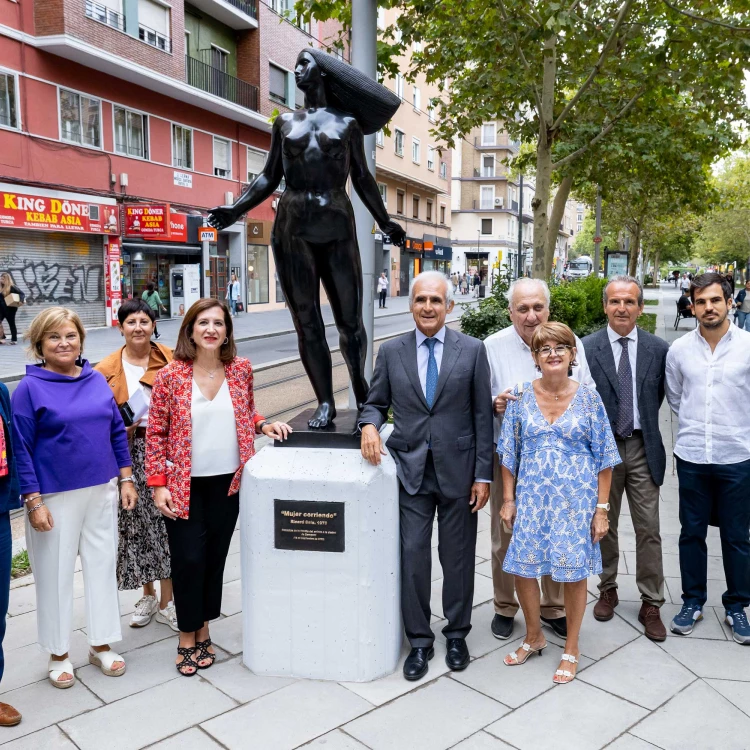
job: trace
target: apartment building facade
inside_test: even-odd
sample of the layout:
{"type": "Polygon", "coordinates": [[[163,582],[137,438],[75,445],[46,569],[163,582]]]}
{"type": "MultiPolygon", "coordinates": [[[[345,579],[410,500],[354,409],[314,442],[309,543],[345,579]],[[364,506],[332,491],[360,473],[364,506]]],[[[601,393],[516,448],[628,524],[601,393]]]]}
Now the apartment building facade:
{"type": "Polygon", "coordinates": [[[0,0],[0,269],[9,271],[28,299],[18,316],[22,329],[43,307],[61,304],[77,310],[87,326],[113,325],[121,300],[141,294],[146,284],[153,281],[170,315],[179,316],[181,295],[202,291],[184,286],[205,286],[205,293],[222,298],[232,270],[243,283],[243,299],[249,311],[283,305],[283,296],[277,293],[269,239],[276,195],[253,210],[247,218],[220,233],[205,251],[198,234],[209,208],[234,201],[262,167],[270,142],[270,113],[295,109],[299,104],[293,85],[293,59],[303,47],[320,44],[314,33],[285,17],[286,7],[249,0],[22,0],[0,0]],[[284,101],[273,88],[272,63],[286,65],[284,101]]]}

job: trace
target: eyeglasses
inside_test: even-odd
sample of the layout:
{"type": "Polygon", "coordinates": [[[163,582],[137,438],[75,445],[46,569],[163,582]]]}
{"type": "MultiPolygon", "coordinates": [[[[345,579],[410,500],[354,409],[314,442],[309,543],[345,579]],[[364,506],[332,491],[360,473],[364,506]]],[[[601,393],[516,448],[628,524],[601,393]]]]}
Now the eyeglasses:
{"type": "Polygon", "coordinates": [[[548,358],[553,353],[558,356],[563,356],[566,352],[572,348],[570,345],[558,344],[553,348],[549,346],[544,346],[540,348],[535,350],[536,353],[548,358]]]}

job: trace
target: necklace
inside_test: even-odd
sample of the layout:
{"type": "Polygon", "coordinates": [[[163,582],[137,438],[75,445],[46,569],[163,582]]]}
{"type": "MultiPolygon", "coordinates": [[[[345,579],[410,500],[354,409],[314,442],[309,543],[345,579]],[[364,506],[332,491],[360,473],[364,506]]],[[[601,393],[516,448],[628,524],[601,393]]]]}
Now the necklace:
{"type": "Polygon", "coordinates": [[[214,379],[215,375],[219,368],[218,367],[216,368],[212,371],[210,371],[196,362],[194,362],[194,365],[198,367],[208,374],[208,375],[210,379],[214,379]]]}
{"type": "Polygon", "coordinates": [[[542,392],[546,395],[548,395],[553,396],[554,400],[557,402],[562,394],[562,396],[566,395],[567,391],[563,391],[559,393],[556,394],[545,390],[540,383],[539,387],[542,392]]]}

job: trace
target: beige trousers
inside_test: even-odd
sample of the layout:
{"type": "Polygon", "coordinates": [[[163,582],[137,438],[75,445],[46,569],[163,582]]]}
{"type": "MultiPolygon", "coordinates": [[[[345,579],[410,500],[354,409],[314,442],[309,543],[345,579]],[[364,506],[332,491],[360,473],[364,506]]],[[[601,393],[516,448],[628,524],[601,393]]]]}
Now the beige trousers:
{"type": "MultiPolygon", "coordinates": [[[[515,595],[515,576],[503,571],[503,562],[513,534],[506,529],[500,517],[500,511],[503,500],[503,489],[499,458],[495,451],[493,463],[493,479],[490,496],[491,518],[492,568],[494,594],[494,609],[497,614],[514,617],[520,607],[515,595]]],[[[563,583],[553,581],[550,576],[543,576],[541,580],[541,616],[550,619],[555,619],[565,615],[563,583]]]]}
{"type": "Polygon", "coordinates": [[[618,529],[623,493],[627,494],[629,507],[636,538],[636,582],[643,602],[659,607],[664,604],[664,581],[659,512],[659,488],[653,481],[648,467],[646,453],[642,435],[637,434],[630,438],[616,440],[622,463],[614,467],[609,499],[610,507],[609,516],[610,526],[608,534],[600,541],[603,569],[600,579],[599,591],[617,587],[617,575],[619,559],[618,529]]]}

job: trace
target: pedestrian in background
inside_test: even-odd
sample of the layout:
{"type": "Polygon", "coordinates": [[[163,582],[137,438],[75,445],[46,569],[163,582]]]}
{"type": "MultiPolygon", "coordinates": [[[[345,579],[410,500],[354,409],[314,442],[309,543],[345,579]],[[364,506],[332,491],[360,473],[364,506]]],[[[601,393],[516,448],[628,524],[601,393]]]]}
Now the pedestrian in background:
{"type": "MultiPolygon", "coordinates": [[[[135,508],[128,510],[120,507],[118,514],[118,532],[117,581],[119,590],[132,590],[143,587],[143,596],[136,604],[130,622],[130,627],[143,627],[149,624],[154,616],[160,622],[178,631],[173,600],[169,549],[164,519],[155,506],[146,483],[145,463],[147,412],[126,428],[132,462],[134,483],[139,498],[135,508]],[[157,600],[154,583],[160,581],[160,598],[157,600]]],[[[154,310],[144,300],[132,299],[124,302],[118,311],[119,328],[126,344],[101,361],[95,369],[104,375],[121,410],[132,398],[136,404],[141,401],[148,405],[156,374],[173,359],[172,349],[151,340],[155,321],[154,310]]]]}
{"type": "Polygon", "coordinates": [[[610,621],[618,604],[617,577],[619,563],[618,526],[623,495],[627,493],[627,500],[636,538],[635,577],[642,603],[638,618],[648,638],[654,641],[664,641],[667,635],[659,611],[665,601],[659,510],[659,488],[663,483],[666,465],[666,454],[659,428],[659,410],[665,398],[665,363],[669,346],[667,342],[637,327],[636,323],[644,308],[642,285],[635,277],[614,275],[603,290],[603,306],[609,325],[583,339],[589,366],[609,419],[621,461],[614,469],[609,497],[609,532],[601,541],[603,568],[599,585],[600,596],[593,613],[596,620],[610,621]]]}
{"type": "Polygon", "coordinates": [[[224,566],[239,512],[239,488],[243,467],[254,454],[254,434],[264,434],[276,440],[285,440],[291,429],[283,422],[270,423],[255,411],[252,368],[249,360],[237,356],[231,315],[225,303],[204,298],[191,305],[181,324],[173,361],[157,373],[151,395],[146,446],[147,485],[154,488],[154,504],[165,517],[170,550],[177,621],[180,634],[176,666],[181,675],[190,676],[213,665],[215,658],[208,622],[220,616],[224,566]]]}
{"type": "MultiPolygon", "coordinates": [[[[12,545],[12,536],[10,520],[10,512],[21,507],[20,492],[12,439],[12,419],[10,399],[7,387],[0,383],[0,682],[4,671],[4,654],[2,644],[5,636],[11,577],[12,545]]],[[[20,723],[22,716],[15,708],[6,703],[0,703],[0,726],[10,727],[20,723]]]]}
{"type": "Polygon", "coordinates": [[[750,644],[750,629],[745,610],[750,604],[750,503],[746,494],[750,481],[750,439],[746,427],[746,406],[750,401],[750,333],[731,324],[728,318],[732,290],[724,275],[708,272],[695,277],[691,289],[691,297],[699,327],[673,342],[666,359],[666,394],[670,406],[678,418],[678,432],[674,448],[679,482],[679,513],[681,528],[679,548],[683,606],[671,623],[672,632],[688,635],[700,619],[707,599],[707,530],[713,506],[717,509],[726,585],[722,598],[726,621],[732,629],[734,641],[744,645],[750,644]]]}
{"type": "Polygon", "coordinates": [[[588,577],[603,571],[599,542],[608,530],[608,501],[613,467],[621,462],[601,398],[595,390],[570,379],[577,355],[576,340],[571,330],[562,323],[544,323],[534,332],[531,348],[542,377],[515,388],[505,414],[498,452],[502,455],[503,501],[500,518],[513,531],[502,569],[515,576],[517,592],[526,622],[526,633],[522,645],[504,658],[506,666],[522,665],[533,653],[541,653],[547,644],[541,629],[538,576],[549,576],[563,585],[567,626],[565,649],[552,682],[569,683],[577,674],[572,669],[580,657],[579,634],[586,606],[588,577]]]}
{"type": "Polygon", "coordinates": [[[232,273],[230,281],[227,287],[226,299],[231,311],[232,317],[236,317],[241,294],[241,286],[235,273],[232,273]]]}
{"type": "Polygon", "coordinates": [[[740,290],[735,299],[736,309],[736,322],[739,328],[750,331],[750,278],[745,284],[744,288],[740,290]]]}
{"type": "Polygon", "coordinates": [[[77,313],[59,306],[43,310],[32,322],[28,332],[29,352],[40,364],[29,365],[12,398],[14,442],[21,492],[27,508],[26,527],[27,548],[36,583],[38,643],[51,654],[48,666],[49,679],[56,688],[69,688],[76,680],[68,653],[73,614],[73,580],[77,555],[81,556],[86,602],[86,633],[89,645],[88,662],[100,667],[105,676],[119,676],[125,672],[124,658],[110,649],[109,643],[121,640],[120,617],[116,578],[116,505],[118,498],[118,473],[123,508],[132,509],[137,501],[124,423],[105,378],[82,358],[85,331],[77,313]]]}
{"type": "Polygon", "coordinates": [[[383,271],[378,279],[377,286],[378,295],[379,299],[379,308],[385,309],[387,305],[385,305],[388,287],[389,283],[385,271],[383,271]]]}
{"type": "Polygon", "coordinates": [[[461,278],[461,292],[463,295],[467,295],[469,291],[468,286],[468,280],[466,274],[467,273],[464,273],[461,278]]]}
{"type": "Polygon", "coordinates": [[[155,321],[159,319],[161,311],[167,312],[167,308],[163,304],[159,293],[155,288],[155,284],[152,282],[148,282],[146,290],[142,293],[142,298],[152,310],[154,314],[153,334],[155,339],[159,339],[160,335],[158,332],[157,325],[155,321]]]}
{"type": "MultiPolygon", "coordinates": [[[[15,320],[18,307],[23,305],[25,296],[18,287],[14,285],[11,275],[5,272],[0,275],[0,332],[2,332],[2,321],[7,318],[11,336],[10,345],[16,345],[18,336],[16,324],[15,320]]],[[[0,341],[0,343],[7,343],[4,341],[0,341]]]]}

